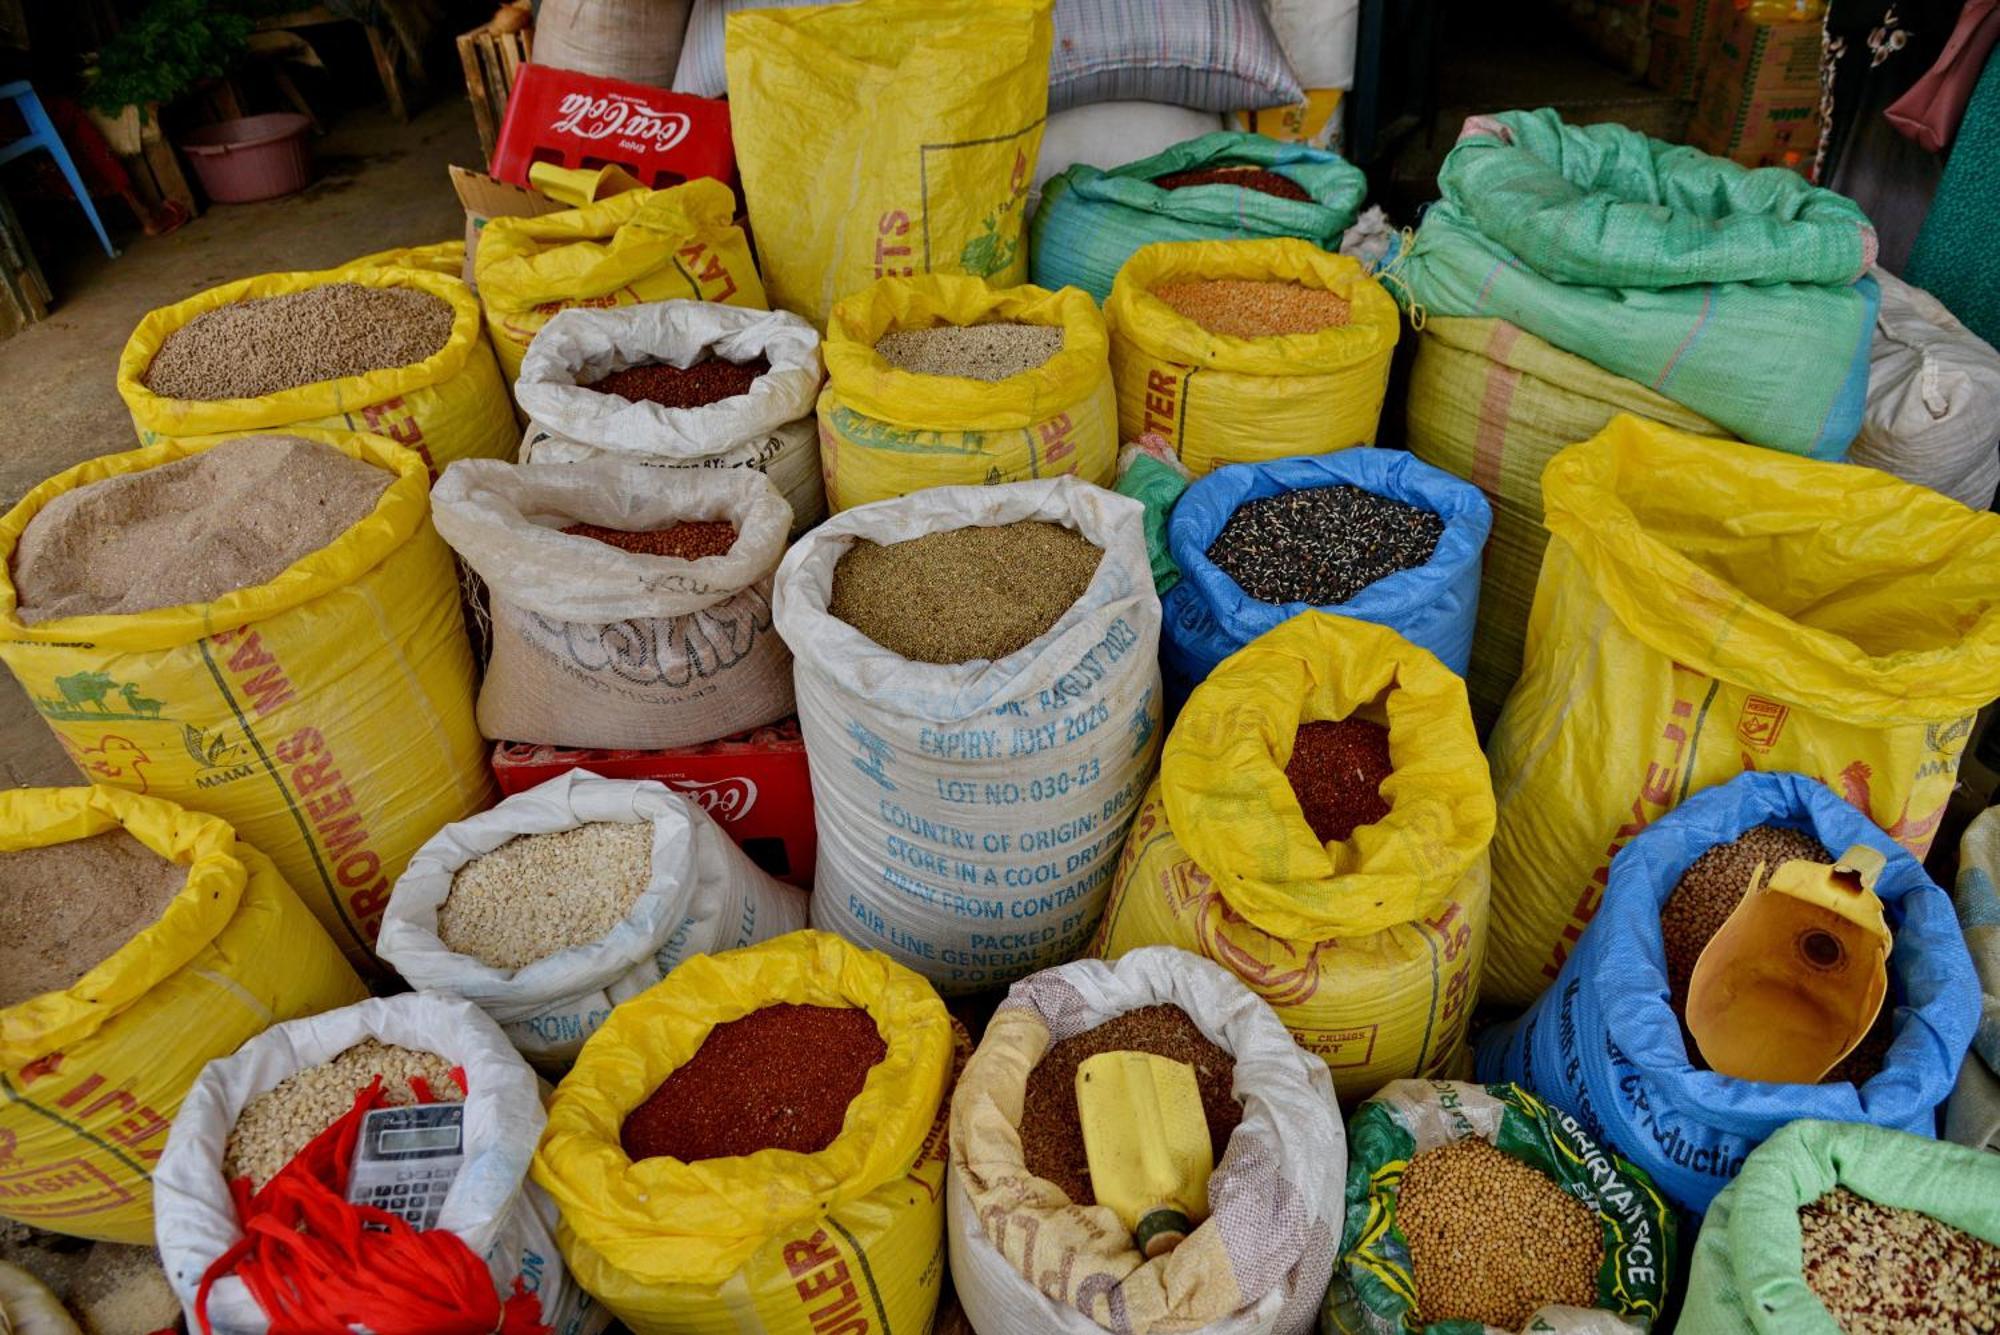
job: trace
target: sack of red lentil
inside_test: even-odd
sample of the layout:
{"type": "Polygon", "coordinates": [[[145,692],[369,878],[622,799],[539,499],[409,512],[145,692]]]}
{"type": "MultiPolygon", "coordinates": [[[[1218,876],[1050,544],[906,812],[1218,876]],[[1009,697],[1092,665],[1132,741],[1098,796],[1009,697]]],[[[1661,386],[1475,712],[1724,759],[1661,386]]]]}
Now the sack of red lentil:
{"type": "Polygon", "coordinates": [[[927,1330],[942,1282],[946,1109],[954,1063],[954,1024],[934,991],[910,970],[828,934],[802,931],[743,949],[688,959],[656,986],[621,1005],[589,1040],[550,1104],[548,1131],[535,1158],[534,1175],[562,1209],[561,1245],[571,1273],[636,1335],[813,1335],[927,1330]],[[856,1011],[873,1024],[848,1022],[856,1011]]]}
{"type": "Polygon", "coordinates": [[[1178,950],[1151,947],[1112,963],[1080,959],[1014,983],[961,1076],[952,1099],[948,1230],[953,1286],[973,1327],[983,1335],[1083,1335],[1102,1330],[1247,1335],[1302,1335],[1313,1328],[1341,1232],[1347,1145],[1325,1063],[1301,1051],[1267,1006],[1225,970],[1178,950]],[[1067,1176],[1082,1151],[1073,1098],[1075,1061],[1088,1054],[1073,1039],[1095,1051],[1142,1049],[1195,1065],[1211,1121],[1215,1169],[1206,1186],[1212,1211],[1174,1250],[1149,1261],[1111,1211],[1034,1171],[1059,1165],[1067,1176]],[[1052,1108],[1045,1108],[1030,1075],[1047,1059],[1064,1078],[1052,1108]],[[1099,1049],[1089,1036],[1122,1016],[1126,1024],[1099,1049]],[[1227,1073],[1202,1064],[1212,1058],[1234,1063],[1227,1073]],[[1170,1025],[1156,1013],[1178,1007],[1170,1025]]]}
{"type": "Polygon", "coordinates": [[[840,513],[794,545],[779,570],[776,624],[796,650],[795,680],[820,835],[812,907],[814,925],[885,951],[953,994],[990,988],[1074,957],[1091,937],[1123,839],[1157,751],[1161,726],[1158,614],[1140,504],[1067,476],[994,487],[938,488],[840,513]]]}
{"type": "Polygon", "coordinates": [[[1032,286],[993,288],[977,278],[937,274],[881,280],[840,301],[831,314],[824,351],[830,379],[818,405],[821,459],[831,511],[942,485],[985,485],[1070,473],[1103,486],[1113,481],[1119,440],[1117,414],[1107,367],[1107,341],[1103,319],[1095,304],[1074,288],[1054,293],[1032,286]]]}
{"type": "Polygon", "coordinates": [[[1682,1335],[1829,1335],[1866,1331],[1980,1334],[2000,1328],[2000,1155],[1873,1126],[1803,1119],[1782,1128],[1747,1158],[1738,1177],[1709,1205],[1695,1244],[1687,1293],[1674,1329],[1682,1335]]]}
{"type": "Polygon", "coordinates": [[[1163,600],[1163,667],[1183,690],[1208,676],[1218,663],[1255,638],[1311,606],[1391,628],[1463,677],[1470,659],[1484,545],[1491,523],[1491,508],[1476,488],[1403,452],[1360,447],[1323,455],[1225,467],[1194,483],[1175,507],[1167,536],[1183,579],[1163,600]]]}
{"type": "Polygon", "coordinates": [[[1947,1099],[1979,1019],[1978,981],[1948,895],[1929,880],[1918,860],[1822,783],[1800,775],[1749,773],[1691,797],[1630,841],[1612,863],[1601,906],[1550,987],[1519,1020],[1484,1032],[1476,1050],[1480,1079],[1517,1081],[1574,1112],[1582,1125],[1645,1168],[1675,1202],[1698,1213],[1742,1166],[1746,1155],[1777,1128],[1799,1117],[1870,1123],[1934,1137],[1936,1112],[1947,1099]],[[1836,858],[1854,844],[1874,849],[1888,860],[1874,887],[1894,936],[1889,991],[1876,1029],[1851,1058],[1815,1085],[1735,1080],[1696,1064],[1681,1018],[1692,962],[1746,889],[1755,863],[1799,856],[1836,858]],[[1708,850],[1770,825],[1811,837],[1728,860],[1714,871],[1691,870],[1708,850]]]}
{"type": "Polygon", "coordinates": [[[570,747],[661,749],[702,743],[774,721],[792,712],[791,653],[772,625],[770,586],[791,526],[791,509],[767,476],[749,469],[672,472],[606,455],[579,465],[519,465],[480,460],[451,468],[432,493],[436,529],[486,585],[493,648],[477,703],[479,728],[488,738],[570,747]]]}
{"type": "Polygon", "coordinates": [[[531,420],[520,444],[521,464],[575,463],[608,454],[670,468],[751,468],[768,475],[792,507],[794,532],[803,532],[826,515],[813,405],[822,381],[818,333],[800,317],[784,311],[766,312],[708,302],[678,300],[604,309],[574,309],[560,312],[538,331],[526,352],[515,385],[515,400],[531,420]]]}
{"type": "MultiPolygon", "coordinates": [[[[357,1004],[273,1027],[204,1068],[182,1106],[154,1173],[157,1243],[168,1280],[183,1305],[190,1329],[225,1335],[260,1335],[274,1327],[299,1328],[271,1314],[226,1255],[245,1241],[229,1177],[246,1176],[259,1187],[320,1132],[349,1111],[368,1082],[366,1069],[423,1069],[436,1078],[427,1087],[430,1098],[452,1103],[463,1093],[459,1162],[433,1227],[456,1236],[491,1276],[492,1293],[439,1291],[434,1274],[371,1275],[369,1285],[340,1285],[341,1274],[296,1273],[278,1291],[294,1295],[301,1311],[322,1316],[325,1329],[349,1329],[350,1302],[395,1303],[400,1292],[411,1305],[458,1304],[468,1316],[523,1291],[538,1299],[541,1324],[555,1335],[595,1335],[611,1319],[565,1271],[556,1243],[557,1211],[549,1197],[526,1177],[546,1120],[536,1075],[493,1021],[468,1000],[436,993],[410,993],[357,1004]],[[212,1268],[217,1272],[204,1300],[207,1324],[197,1321],[198,1294],[212,1268]],[[324,1068],[338,1059],[359,1072],[346,1082],[324,1068]]],[[[391,1103],[411,1103],[414,1087],[384,1080],[391,1103]]],[[[264,1273],[285,1270],[282,1257],[264,1273]]]]}
{"type": "Polygon", "coordinates": [[[517,1048],[540,1068],[558,1075],[615,1006],[651,986],[684,959],[764,940],[805,926],[806,896],[760,871],[699,806],[657,781],[612,780],[574,769],[442,830],[418,851],[391,896],[377,952],[414,987],[466,996],[497,1021],[517,1048]]]}
{"type": "Polygon", "coordinates": [[[1542,1335],[1629,1335],[1650,1330],[1664,1311],[1677,1248],[1675,1213],[1643,1171],[1600,1143],[1570,1114],[1512,1085],[1399,1079],[1365,1102],[1350,1118],[1345,1230],[1322,1321],[1322,1335],[1380,1335],[1536,1332],[1542,1335]]]}

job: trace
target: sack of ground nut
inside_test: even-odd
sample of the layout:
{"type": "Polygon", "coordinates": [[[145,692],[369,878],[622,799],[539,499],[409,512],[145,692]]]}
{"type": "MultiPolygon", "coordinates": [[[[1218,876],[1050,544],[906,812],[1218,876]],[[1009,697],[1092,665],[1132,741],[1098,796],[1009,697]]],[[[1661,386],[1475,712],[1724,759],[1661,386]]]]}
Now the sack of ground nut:
{"type": "Polygon", "coordinates": [[[1633,1335],[1650,1330],[1664,1309],[1676,1254],[1676,1215],[1645,1173],[1590,1137],[1570,1114],[1511,1085],[1399,1079],[1362,1104],[1350,1119],[1344,1236],[1321,1320],[1322,1335],[1404,1335],[1408,1332],[1538,1332],[1547,1335],[1633,1335]]]}
{"type": "Polygon", "coordinates": [[[947,1211],[951,1274],[968,1318],[981,1335],[1084,1335],[1103,1330],[1241,1335],[1302,1335],[1313,1328],[1341,1232],[1347,1152],[1340,1114],[1325,1063],[1300,1050],[1267,1006],[1225,970],[1181,951],[1162,947],[1136,951],[1113,964],[1084,960],[1043,971],[1013,984],[961,1076],[952,1101],[947,1211]],[[1148,1261],[1118,1218],[1088,1195],[1088,1179],[1073,1172],[1081,1151],[1074,1093],[1077,1062],[1097,1051],[1143,1050],[1195,1066],[1209,1123],[1214,1170],[1206,1188],[1213,1211],[1173,1251],[1148,1261]]]}
{"type": "MultiPolygon", "coordinates": [[[[357,1095],[379,1074],[386,1103],[463,1102],[458,1161],[432,1228],[454,1234],[488,1271],[496,1297],[506,1298],[520,1287],[539,1301],[541,1323],[557,1335],[594,1335],[610,1318],[566,1273],[556,1246],[557,1211],[546,1195],[527,1180],[529,1163],[546,1122],[537,1077],[494,1022],[468,1000],[422,992],[375,999],[274,1027],[203,1069],[183,1104],[154,1172],[157,1242],[167,1276],[183,1306],[190,1328],[225,1335],[263,1335],[273,1320],[224,1255],[244,1239],[231,1182],[247,1176],[251,1189],[263,1188],[305,1146],[354,1107],[357,1095]],[[206,1328],[196,1320],[198,1292],[213,1267],[218,1273],[205,1299],[206,1328]]],[[[327,1294],[304,1275],[295,1277],[312,1312],[344,1314],[361,1293],[327,1294]]],[[[434,1274],[417,1273],[404,1296],[429,1306],[454,1295],[438,1292],[434,1274]]],[[[395,1302],[398,1285],[379,1276],[371,1300],[395,1302]]],[[[348,1329],[347,1319],[334,1319],[332,1328],[348,1329]]]]}
{"type": "Polygon", "coordinates": [[[500,1023],[519,1051],[551,1075],[559,1075],[615,1005],[654,984],[685,958],[757,942],[805,926],[807,896],[760,871],[699,806],[656,781],[612,780],[574,769],[441,831],[417,852],[392,895],[377,950],[412,986],[467,996],[500,1023]]]}
{"type": "Polygon", "coordinates": [[[514,388],[516,401],[531,420],[521,443],[521,464],[576,463],[607,454],[669,468],[751,468],[768,475],[792,507],[794,535],[824,519],[825,501],[813,405],[822,381],[819,335],[806,321],[788,312],[754,310],[708,302],[677,300],[614,308],[565,310],[551,319],[531,341],[514,388]]]}
{"type": "Polygon", "coordinates": [[[774,721],[792,712],[791,653],[772,625],[771,584],[791,526],[792,510],[766,476],[750,469],[674,472],[607,455],[580,465],[514,465],[481,460],[452,468],[433,491],[436,529],[486,585],[493,647],[477,705],[480,730],[489,738],[548,745],[652,750],[702,743],[774,721]]]}

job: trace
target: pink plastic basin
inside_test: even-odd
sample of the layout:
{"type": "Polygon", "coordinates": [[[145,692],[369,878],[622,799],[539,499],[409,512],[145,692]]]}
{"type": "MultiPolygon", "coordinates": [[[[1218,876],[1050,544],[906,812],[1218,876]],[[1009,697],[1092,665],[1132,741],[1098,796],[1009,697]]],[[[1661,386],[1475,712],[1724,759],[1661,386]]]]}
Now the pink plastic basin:
{"type": "Polygon", "coordinates": [[[297,113],[274,113],[230,120],[193,130],[180,139],[180,148],[189,156],[204,192],[216,203],[254,202],[283,196],[303,189],[311,181],[310,120],[297,113]]]}

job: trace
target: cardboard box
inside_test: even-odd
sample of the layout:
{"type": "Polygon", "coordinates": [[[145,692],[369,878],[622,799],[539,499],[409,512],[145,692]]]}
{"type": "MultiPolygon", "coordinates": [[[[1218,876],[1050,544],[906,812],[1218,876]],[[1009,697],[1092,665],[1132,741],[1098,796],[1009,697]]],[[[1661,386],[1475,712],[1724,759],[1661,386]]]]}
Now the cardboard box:
{"type": "Polygon", "coordinates": [[[501,181],[484,173],[450,164],[448,171],[453,188],[465,212],[465,245],[464,282],[474,287],[474,260],[479,232],[490,219],[497,217],[530,217],[563,211],[571,207],[528,188],[501,181]]]}
{"type": "Polygon", "coordinates": [[[1652,0],[1598,0],[1581,26],[1582,33],[1593,48],[1608,62],[1621,71],[1637,76],[1646,73],[1650,55],[1649,11],[1652,0]]]}
{"type": "Polygon", "coordinates": [[[1820,129],[1820,106],[1818,96],[1757,95],[1732,103],[1720,96],[1710,98],[1705,94],[1689,133],[1689,142],[1704,151],[1730,159],[1748,167],[1783,167],[1808,174],[1816,153],[1820,129]]]}
{"type": "Polygon", "coordinates": [[[1765,25],[1754,23],[1732,3],[1724,2],[1715,6],[1712,47],[1704,59],[1705,71],[1751,94],[1767,96],[1819,97],[1823,29],[1816,23],[1765,25]]]}
{"type": "Polygon", "coordinates": [[[1344,89],[1311,89],[1306,91],[1306,100],[1300,103],[1270,108],[1243,110],[1234,113],[1240,129],[1276,139],[1306,144],[1338,153],[1343,145],[1344,89]]]}
{"type": "Polygon", "coordinates": [[[1715,22],[1731,0],[1655,0],[1650,16],[1650,53],[1646,74],[1646,82],[1679,98],[1695,98],[1703,65],[1702,56],[1713,35],[1715,22]]]}
{"type": "Polygon", "coordinates": [[[1813,23],[1756,25],[1730,0],[1714,0],[1714,32],[1698,62],[1696,101],[1688,141],[1701,149],[1751,167],[1780,166],[1804,172],[1810,169],[1819,136],[1821,28],[1813,23]]]}

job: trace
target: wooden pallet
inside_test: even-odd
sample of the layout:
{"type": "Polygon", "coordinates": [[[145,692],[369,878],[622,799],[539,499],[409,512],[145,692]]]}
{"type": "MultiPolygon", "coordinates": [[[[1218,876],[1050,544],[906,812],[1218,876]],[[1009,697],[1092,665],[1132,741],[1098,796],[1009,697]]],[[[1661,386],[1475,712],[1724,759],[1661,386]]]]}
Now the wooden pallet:
{"type": "Polygon", "coordinates": [[[532,47],[532,29],[501,33],[482,28],[463,34],[456,39],[472,109],[488,169],[491,164],[508,97],[520,67],[529,61],[532,47]]]}
{"type": "Polygon", "coordinates": [[[53,295],[14,212],[4,195],[0,195],[0,339],[6,338],[27,325],[46,318],[53,295]]]}

